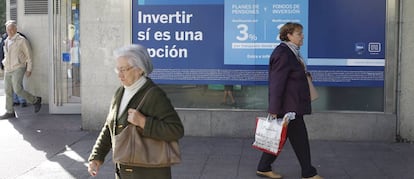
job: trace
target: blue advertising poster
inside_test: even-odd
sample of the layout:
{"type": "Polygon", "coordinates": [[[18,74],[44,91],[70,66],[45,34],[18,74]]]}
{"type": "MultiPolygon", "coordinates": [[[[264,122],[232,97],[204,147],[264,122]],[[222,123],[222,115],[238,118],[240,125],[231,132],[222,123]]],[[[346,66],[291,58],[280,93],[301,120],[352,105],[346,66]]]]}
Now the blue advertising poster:
{"type": "Polygon", "coordinates": [[[314,78],[315,84],[321,86],[384,86],[385,45],[386,0],[367,0],[363,1],[357,0],[332,0],[328,1],[320,0],[312,0],[309,6],[309,44],[309,50],[307,63],[308,67],[314,78]]]}
{"type": "Polygon", "coordinates": [[[344,1],[340,0],[324,1],[320,0],[260,0],[191,0],[173,1],[161,0],[137,0],[132,3],[132,42],[145,45],[153,59],[155,71],[150,75],[152,79],[161,84],[220,84],[267,85],[267,70],[269,58],[272,51],[280,42],[278,38],[279,27],[287,22],[300,22],[304,27],[305,39],[301,51],[309,70],[313,75],[316,86],[382,86],[384,77],[385,13],[385,0],[369,0],[362,2],[355,0],[344,1]]]}
{"type": "Polygon", "coordinates": [[[299,0],[280,0],[276,1],[262,0],[228,0],[224,2],[225,10],[224,18],[225,22],[224,37],[224,63],[227,65],[268,65],[270,55],[275,47],[281,42],[278,36],[281,26],[288,22],[296,22],[300,23],[305,27],[303,32],[305,37],[301,52],[301,56],[307,57],[307,40],[308,6],[307,1],[299,0]]]}

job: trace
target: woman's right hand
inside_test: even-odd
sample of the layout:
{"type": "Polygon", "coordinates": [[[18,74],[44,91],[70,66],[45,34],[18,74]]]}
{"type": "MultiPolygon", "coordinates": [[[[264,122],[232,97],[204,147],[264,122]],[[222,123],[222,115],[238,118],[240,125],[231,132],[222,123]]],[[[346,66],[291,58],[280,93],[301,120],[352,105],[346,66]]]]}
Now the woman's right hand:
{"type": "Polygon", "coordinates": [[[273,114],[269,113],[270,117],[273,119],[277,119],[277,114],[273,114]]]}
{"type": "Polygon", "coordinates": [[[88,168],[88,172],[89,172],[91,176],[96,176],[98,173],[99,169],[102,164],[102,161],[97,160],[93,160],[89,162],[88,168]]]}

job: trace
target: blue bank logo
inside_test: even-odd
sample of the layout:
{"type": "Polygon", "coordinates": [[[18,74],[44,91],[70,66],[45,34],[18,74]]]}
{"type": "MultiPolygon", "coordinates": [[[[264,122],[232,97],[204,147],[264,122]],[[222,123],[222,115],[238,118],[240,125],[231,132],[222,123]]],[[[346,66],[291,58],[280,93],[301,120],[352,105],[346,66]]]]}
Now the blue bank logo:
{"type": "Polygon", "coordinates": [[[362,54],[364,53],[365,49],[365,43],[359,42],[360,43],[355,43],[355,51],[356,53],[361,55],[362,54]]]}

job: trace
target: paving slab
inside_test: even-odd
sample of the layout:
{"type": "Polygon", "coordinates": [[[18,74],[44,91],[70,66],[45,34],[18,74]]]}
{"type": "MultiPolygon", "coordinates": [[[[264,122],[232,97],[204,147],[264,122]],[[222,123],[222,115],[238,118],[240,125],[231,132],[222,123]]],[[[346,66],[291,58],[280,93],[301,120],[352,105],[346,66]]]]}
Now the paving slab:
{"type": "MultiPolygon", "coordinates": [[[[54,115],[47,113],[48,106],[44,105],[41,111],[35,114],[31,105],[26,108],[16,107],[19,119],[0,120],[0,179],[54,179],[58,178],[71,179],[106,179],[114,178],[114,165],[111,160],[111,154],[109,154],[97,177],[91,177],[87,172],[87,158],[96,139],[99,131],[84,131],[81,127],[81,115],[54,115]]],[[[362,142],[310,140],[313,165],[318,169],[319,173],[327,179],[414,179],[414,144],[403,143],[363,141],[362,142]]],[[[172,167],[172,174],[174,179],[253,179],[260,178],[255,175],[256,167],[262,153],[251,147],[254,138],[214,137],[185,136],[180,142],[182,153],[182,163],[172,167]]],[[[273,165],[274,170],[283,174],[285,179],[300,179],[300,172],[299,163],[288,141],[281,154],[273,165]]],[[[4,103],[0,103],[0,109],[4,109],[4,103]]],[[[0,96],[0,102],[4,97],[0,96]]]]}

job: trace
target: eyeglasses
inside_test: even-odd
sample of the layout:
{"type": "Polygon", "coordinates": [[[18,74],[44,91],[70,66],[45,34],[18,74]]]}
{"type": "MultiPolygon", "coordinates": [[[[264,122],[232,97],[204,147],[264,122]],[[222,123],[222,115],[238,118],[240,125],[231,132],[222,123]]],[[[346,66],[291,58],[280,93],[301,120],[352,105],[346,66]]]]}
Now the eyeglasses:
{"type": "Polygon", "coordinates": [[[114,69],[115,73],[119,74],[119,73],[123,74],[128,71],[132,69],[133,68],[135,68],[131,66],[129,67],[116,68],[114,69]]]}

